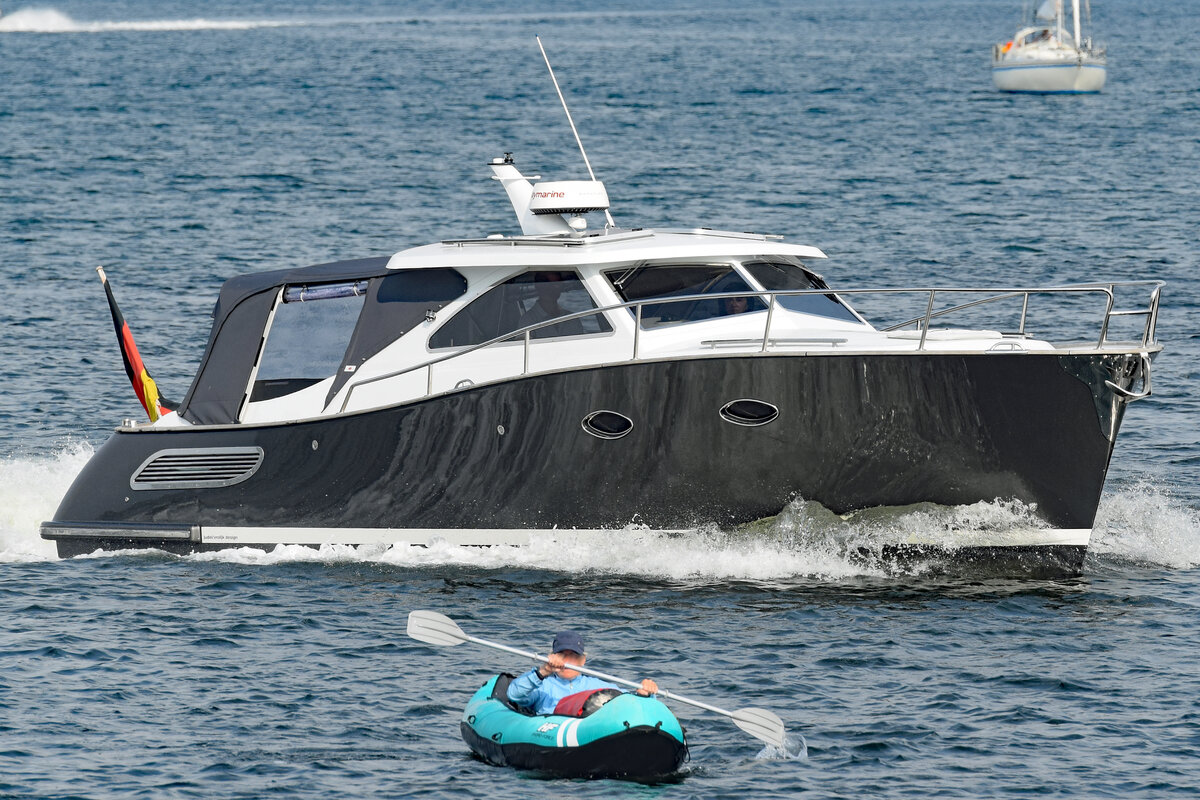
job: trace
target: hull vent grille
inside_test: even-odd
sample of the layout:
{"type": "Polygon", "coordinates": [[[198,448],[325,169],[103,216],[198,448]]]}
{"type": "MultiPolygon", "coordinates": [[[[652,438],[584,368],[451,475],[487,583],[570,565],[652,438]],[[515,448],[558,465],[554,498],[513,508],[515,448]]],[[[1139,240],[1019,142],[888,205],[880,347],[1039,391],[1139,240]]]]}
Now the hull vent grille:
{"type": "Polygon", "coordinates": [[[237,447],[233,448],[193,448],[160,450],[149,457],[134,473],[130,480],[130,487],[135,490],[149,490],[226,487],[248,480],[258,469],[263,461],[264,451],[259,447],[237,447]]]}

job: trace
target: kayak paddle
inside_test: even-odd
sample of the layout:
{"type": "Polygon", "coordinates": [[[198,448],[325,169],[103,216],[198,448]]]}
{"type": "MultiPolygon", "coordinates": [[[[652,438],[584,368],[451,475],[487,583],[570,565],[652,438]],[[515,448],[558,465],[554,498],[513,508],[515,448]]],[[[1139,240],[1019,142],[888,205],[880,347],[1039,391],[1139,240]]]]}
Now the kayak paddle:
{"type": "MultiPolygon", "coordinates": [[[[469,642],[545,663],[547,657],[467,635],[451,618],[436,612],[424,610],[416,610],[409,613],[406,634],[419,641],[436,646],[453,646],[469,642]]],[[[785,730],[782,720],[771,712],[756,708],[743,708],[732,712],[660,689],[657,694],[663,697],[701,708],[731,718],[737,727],[754,737],[781,749],[785,749],[785,730]]],[[[571,669],[615,683],[639,689],[640,684],[581,666],[571,665],[571,669]]]]}

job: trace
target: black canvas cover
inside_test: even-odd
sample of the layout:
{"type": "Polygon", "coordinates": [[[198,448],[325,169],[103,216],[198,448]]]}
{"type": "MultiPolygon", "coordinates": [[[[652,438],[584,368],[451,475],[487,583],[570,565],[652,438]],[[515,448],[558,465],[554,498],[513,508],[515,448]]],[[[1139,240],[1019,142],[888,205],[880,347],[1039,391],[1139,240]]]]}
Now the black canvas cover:
{"type": "Polygon", "coordinates": [[[387,275],[388,256],[327,263],[314,266],[238,276],[228,280],[223,286],[213,314],[214,319],[207,348],[196,376],[178,411],[183,418],[195,424],[232,424],[237,422],[237,416],[254,364],[259,352],[267,319],[281,287],[375,278],[387,275]]]}

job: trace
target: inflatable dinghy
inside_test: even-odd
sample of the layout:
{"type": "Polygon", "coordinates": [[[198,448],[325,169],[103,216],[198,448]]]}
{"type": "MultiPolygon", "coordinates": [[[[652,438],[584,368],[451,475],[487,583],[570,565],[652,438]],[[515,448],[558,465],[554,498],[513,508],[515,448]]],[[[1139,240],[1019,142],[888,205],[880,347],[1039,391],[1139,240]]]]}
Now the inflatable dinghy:
{"type": "Polygon", "coordinates": [[[670,775],[678,770],[689,755],[683,729],[671,711],[658,699],[619,692],[605,703],[579,703],[581,716],[535,715],[515,707],[507,698],[507,688],[514,676],[503,673],[488,680],[472,697],[465,708],[461,725],[462,736],[474,753],[491,764],[534,770],[563,777],[586,778],[619,778],[643,780],[670,775]]]}

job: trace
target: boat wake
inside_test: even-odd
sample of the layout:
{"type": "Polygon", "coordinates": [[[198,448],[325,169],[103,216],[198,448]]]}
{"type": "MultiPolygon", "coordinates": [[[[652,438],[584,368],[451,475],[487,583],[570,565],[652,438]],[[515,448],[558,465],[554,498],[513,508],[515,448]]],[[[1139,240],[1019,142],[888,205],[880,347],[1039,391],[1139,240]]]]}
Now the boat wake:
{"type": "Polygon", "coordinates": [[[0,461],[0,563],[57,560],[55,543],[42,540],[39,533],[40,522],[52,517],[54,510],[76,476],[93,454],[93,448],[85,443],[67,443],[50,456],[8,457],[0,461]]]}
{"type": "MultiPolygon", "coordinates": [[[[367,562],[416,569],[452,567],[487,570],[519,569],[574,574],[621,576],[699,585],[737,581],[758,584],[788,583],[797,580],[835,581],[864,577],[928,574],[941,568],[937,560],[910,559],[901,564],[885,554],[887,546],[917,539],[932,542],[953,532],[1023,530],[1036,523],[1033,510],[1018,503],[993,502],[954,507],[924,504],[902,508],[871,509],[840,517],[816,503],[797,501],[776,517],[727,531],[714,527],[677,535],[637,529],[584,533],[569,531],[537,537],[527,546],[469,547],[436,540],[425,546],[281,546],[270,552],[244,548],[185,556],[192,560],[263,565],[304,562],[331,563],[367,562]]],[[[1085,571],[1130,565],[1186,569],[1200,566],[1200,510],[1189,507],[1154,485],[1141,483],[1112,491],[1101,503],[1085,571]]],[[[0,462],[0,563],[56,560],[54,544],[40,539],[39,523],[52,517],[59,501],[94,450],[85,443],[67,443],[48,456],[9,457],[0,462]]]]}
{"type": "MultiPolygon", "coordinates": [[[[448,20],[459,21],[467,18],[450,15],[432,15],[389,17],[380,17],[244,19],[209,19],[205,18],[148,20],[113,20],[79,21],[56,9],[40,8],[23,8],[0,17],[0,33],[75,34],[121,32],[203,31],[211,30],[232,31],[276,28],[327,27],[350,25],[405,25],[419,22],[436,23],[448,20]]],[[[550,14],[551,18],[569,18],[579,16],[664,16],[671,12],[643,11],[561,12],[550,14]]],[[[547,19],[547,14],[505,14],[497,14],[497,19],[511,20],[516,18],[547,19]]]]}
{"type": "Polygon", "coordinates": [[[298,20],[215,20],[200,18],[181,20],[113,21],[77,21],[62,12],[52,9],[21,9],[0,17],[0,32],[49,33],[98,33],[120,31],[181,31],[204,30],[245,30],[261,28],[293,27],[317,24],[310,21],[298,20]]]}
{"type": "Polygon", "coordinates": [[[1187,507],[1149,483],[1143,482],[1115,492],[1101,503],[1089,550],[1089,561],[1100,563],[1128,563],[1184,569],[1200,566],[1200,510],[1187,507]]]}

